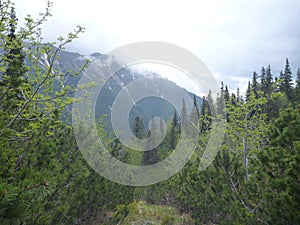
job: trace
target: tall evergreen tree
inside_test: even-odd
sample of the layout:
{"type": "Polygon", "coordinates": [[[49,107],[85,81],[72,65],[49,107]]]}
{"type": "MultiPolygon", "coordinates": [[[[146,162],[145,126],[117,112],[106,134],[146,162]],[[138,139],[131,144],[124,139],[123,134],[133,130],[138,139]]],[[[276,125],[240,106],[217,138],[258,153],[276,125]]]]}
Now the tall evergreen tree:
{"type": "Polygon", "coordinates": [[[270,65],[269,64],[266,70],[266,74],[265,87],[265,94],[268,96],[270,96],[273,91],[273,76],[272,74],[270,65]]]}
{"type": "Polygon", "coordinates": [[[183,130],[187,130],[189,126],[187,125],[189,125],[188,122],[189,124],[187,109],[184,97],[182,102],[181,117],[181,129],[183,130]]]}
{"type": "Polygon", "coordinates": [[[178,118],[176,110],[174,110],[173,118],[172,121],[171,126],[170,141],[171,149],[175,149],[177,144],[177,141],[179,133],[179,127],[178,118]]]}
{"type": "Polygon", "coordinates": [[[196,98],[196,97],[194,94],[193,107],[191,111],[190,118],[191,125],[192,124],[198,128],[199,116],[200,115],[199,112],[198,106],[196,98]]]}
{"type": "Polygon", "coordinates": [[[299,104],[300,104],[300,69],[298,69],[297,72],[296,81],[296,85],[294,91],[294,101],[299,104]]]}
{"type": "Polygon", "coordinates": [[[221,82],[220,93],[221,95],[224,94],[224,85],[223,81],[221,82]]]}
{"type": "Polygon", "coordinates": [[[250,81],[248,81],[248,84],[246,92],[246,102],[249,102],[250,100],[250,96],[252,91],[252,87],[250,81]]]}
{"type": "Polygon", "coordinates": [[[220,116],[221,114],[224,115],[225,113],[225,107],[224,92],[224,85],[223,81],[221,82],[220,93],[217,94],[216,104],[217,112],[220,116]]]}
{"type": "Polygon", "coordinates": [[[225,103],[228,103],[230,99],[230,95],[229,92],[228,87],[229,86],[225,85],[224,96],[225,103]]]}
{"type": "Polygon", "coordinates": [[[202,133],[210,129],[211,124],[212,120],[212,115],[210,106],[208,101],[206,97],[204,96],[203,96],[200,117],[200,132],[202,133]]]}
{"type": "Polygon", "coordinates": [[[258,80],[258,76],[256,72],[253,72],[252,83],[252,89],[256,97],[258,98],[259,86],[258,80]]]}
{"type": "Polygon", "coordinates": [[[230,98],[231,100],[231,105],[236,106],[237,106],[238,102],[238,100],[235,94],[233,93],[232,93],[230,98]]]}
{"type": "Polygon", "coordinates": [[[216,103],[217,113],[220,115],[224,115],[225,111],[225,107],[224,94],[218,94],[216,102],[217,104],[216,103]]]}
{"type": "Polygon", "coordinates": [[[161,136],[164,132],[164,123],[162,117],[160,119],[160,123],[159,130],[161,136]]]}
{"type": "Polygon", "coordinates": [[[133,126],[133,133],[137,138],[141,139],[145,137],[144,123],[143,122],[138,115],[135,119],[133,126]]]}
{"type": "Polygon", "coordinates": [[[238,86],[237,88],[236,98],[237,96],[237,102],[240,102],[241,98],[240,94],[240,90],[238,86]]]}
{"type": "Polygon", "coordinates": [[[287,57],[286,62],[284,72],[281,71],[280,76],[280,91],[286,94],[287,97],[290,101],[292,97],[293,84],[292,75],[292,73],[290,67],[288,58],[287,57]]]}
{"type": "Polygon", "coordinates": [[[211,90],[210,89],[207,97],[207,101],[208,101],[211,113],[212,116],[216,116],[216,107],[212,94],[211,90]]]}
{"type": "Polygon", "coordinates": [[[260,89],[259,87],[260,91],[262,91],[265,95],[266,91],[266,71],[264,67],[263,66],[261,70],[260,81],[261,81],[260,84],[260,89]]]}
{"type": "Polygon", "coordinates": [[[153,118],[152,118],[150,126],[150,130],[148,132],[148,136],[147,134],[148,140],[148,145],[147,143],[148,150],[143,152],[143,165],[151,165],[156,164],[159,158],[157,154],[157,148],[153,147],[156,145],[156,141],[158,137],[158,129],[153,118]]]}
{"type": "MultiPolygon", "coordinates": [[[[280,91],[280,87],[279,78],[276,76],[274,80],[274,88],[273,86],[274,90],[274,93],[279,93],[280,91]]],[[[282,70],[280,73],[281,75],[282,70]]],[[[279,76],[280,78],[280,75],[279,76]]]]}
{"type": "Polygon", "coordinates": [[[25,91],[24,80],[25,74],[27,70],[24,61],[25,57],[23,53],[23,44],[21,40],[17,37],[16,32],[17,20],[14,7],[12,7],[9,14],[8,32],[5,36],[4,43],[4,53],[1,59],[4,68],[3,69],[2,79],[0,82],[1,87],[2,85],[0,96],[0,101],[5,99],[3,107],[3,111],[11,110],[19,108],[17,107],[24,99],[21,89],[25,91]],[[23,87],[20,86],[23,85],[23,87]]]}
{"type": "Polygon", "coordinates": [[[297,71],[296,82],[296,88],[299,88],[300,90],[300,69],[299,67],[297,71]]]}
{"type": "Polygon", "coordinates": [[[15,9],[12,6],[10,14],[9,29],[9,33],[6,40],[5,47],[5,56],[7,56],[3,59],[7,62],[7,68],[3,76],[3,82],[5,86],[10,88],[15,89],[20,86],[23,80],[23,77],[26,71],[26,68],[24,64],[24,55],[22,51],[22,43],[16,35],[17,18],[16,17],[15,9]]]}
{"type": "Polygon", "coordinates": [[[158,129],[154,119],[154,118],[153,116],[150,124],[150,130],[148,130],[148,136],[147,134],[148,140],[148,149],[153,149],[153,147],[155,144],[156,139],[158,134],[158,129]]]}

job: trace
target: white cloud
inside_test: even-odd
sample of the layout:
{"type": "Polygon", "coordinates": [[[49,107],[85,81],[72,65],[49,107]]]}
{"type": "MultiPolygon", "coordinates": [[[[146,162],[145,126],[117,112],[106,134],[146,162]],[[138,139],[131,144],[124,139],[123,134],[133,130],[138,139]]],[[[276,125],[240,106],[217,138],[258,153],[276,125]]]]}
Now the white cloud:
{"type": "MultiPolygon", "coordinates": [[[[221,79],[235,88],[237,77],[245,77],[250,78],[253,70],[260,70],[261,66],[271,64],[273,71],[277,72],[283,67],[285,57],[289,57],[294,71],[300,64],[300,44],[299,40],[300,34],[300,28],[298,24],[300,7],[300,1],[296,0],[287,1],[271,0],[262,1],[258,0],[249,1],[237,0],[224,1],[220,0],[188,0],[184,1],[170,0],[161,1],[157,0],[148,1],[132,0],[123,1],[111,0],[87,0],[83,1],[65,0],[54,0],[53,17],[45,24],[44,35],[52,41],[57,37],[70,31],[78,24],[87,27],[86,33],[80,36],[80,38],[70,45],[69,50],[78,51],[82,53],[91,53],[96,51],[104,53],[122,45],[138,41],[152,40],[169,42],[183,47],[196,54],[200,59],[204,61],[213,72],[219,72],[221,79]],[[235,79],[228,78],[223,74],[234,74],[235,79]]],[[[18,14],[22,17],[29,13],[35,15],[45,7],[45,1],[37,0],[15,0],[18,14]]]]}
{"type": "Polygon", "coordinates": [[[203,87],[199,86],[195,83],[193,79],[191,79],[188,75],[181,71],[171,66],[158,63],[142,63],[144,64],[139,64],[129,67],[131,69],[135,70],[139,72],[153,72],[158,74],[167,79],[172,81],[176,83],[180,86],[187,89],[189,91],[194,93],[199,96],[207,95],[207,93],[203,94],[203,87]]]}

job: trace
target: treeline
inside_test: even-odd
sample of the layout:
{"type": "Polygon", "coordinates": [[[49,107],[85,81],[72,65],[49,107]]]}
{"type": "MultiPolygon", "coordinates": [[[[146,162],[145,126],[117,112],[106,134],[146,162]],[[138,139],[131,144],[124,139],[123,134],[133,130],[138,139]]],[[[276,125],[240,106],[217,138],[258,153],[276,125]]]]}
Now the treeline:
{"type": "Polygon", "coordinates": [[[174,177],[175,183],[181,187],[180,191],[175,191],[175,203],[185,211],[190,211],[198,224],[299,224],[300,218],[300,200],[299,196],[300,190],[299,182],[300,178],[300,98],[300,73],[298,68],[296,79],[292,80],[292,72],[287,58],[284,68],[274,79],[270,66],[261,69],[260,76],[254,71],[252,81],[249,81],[246,96],[241,96],[237,87],[237,93],[229,93],[227,85],[221,84],[220,93],[215,103],[210,96],[206,97],[202,107],[200,118],[200,140],[204,140],[204,145],[200,143],[199,148],[205,147],[205,139],[209,138],[212,120],[216,119],[213,112],[223,115],[227,119],[225,137],[219,153],[211,166],[206,170],[200,173],[198,172],[199,156],[190,162],[183,171],[179,173],[178,177],[174,177]]]}
{"type": "MultiPolygon", "coordinates": [[[[298,69],[294,86],[288,59],[282,72],[274,79],[270,66],[261,70],[260,74],[254,73],[245,97],[240,95],[239,90],[235,93],[229,93],[227,85],[222,84],[217,100],[213,100],[211,92],[204,98],[200,112],[196,104],[188,116],[184,100],[181,114],[174,112],[173,119],[166,126],[166,136],[162,144],[152,151],[137,153],[123,147],[117,138],[108,139],[108,148],[113,156],[131,164],[142,165],[150,165],[167,157],[175,148],[182,133],[182,126],[197,125],[199,138],[193,157],[180,172],[164,182],[146,187],[130,187],[110,182],[93,171],[83,159],[76,144],[71,127],[61,120],[64,107],[79,99],[73,99],[69,94],[83,87],[74,88],[63,85],[62,80],[67,76],[77,76],[81,71],[63,73],[53,67],[61,50],[83,32],[83,28],[79,27],[65,38],[59,38],[57,43],[42,44],[41,24],[50,16],[51,3],[37,20],[27,16],[23,29],[17,29],[17,20],[13,4],[7,0],[0,0],[0,176],[0,224],[120,224],[130,208],[117,205],[129,205],[135,200],[145,200],[151,204],[174,205],[183,212],[190,214],[196,224],[299,224],[300,218],[300,152],[300,73],[298,69]],[[224,117],[227,121],[225,136],[219,152],[212,165],[203,171],[199,171],[199,165],[211,132],[213,121],[224,117]],[[47,61],[43,66],[39,63],[41,58],[47,61]]],[[[146,133],[140,120],[136,118],[133,131],[137,137],[153,137],[149,141],[150,147],[155,145],[155,136],[164,133],[162,122],[154,124],[151,130],[158,133],[146,133]]],[[[99,129],[100,134],[109,137],[103,129],[99,129]]],[[[189,146],[189,138],[184,143],[189,146]]]]}
{"type": "MultiPolygon", "coordinates": [[[[134,121],[131,125],[132,131],[135,136],[140,139],[147,139],[147,146],[146,144],[147,151],[139,152],[133,150],[128,148],[121,147],[117,148],[113,148],[112,152],[115,157],[122,161],[130,164],[141,165],[151,165],[159,162],[165,159],[176,149],[179,139],[182,138],[184,132],[186,133],[185,138],[190,135],[198,135],[195,131],[199,130],[190,128],[200,125],[198,120],[200,115],[199,109],[202,107],[198,106],[195,94],[194,96],[192,108],[189,113],[184,98],[182,100],[182,107],[180,112],[178,112],[174,109],[173,117],[170,117],[166,124],[164,123],[162,118],[158,121],[153,117],[150,123],[148,129],[143,122],[142,118],[137,116],[134,121]],[[194,134],[190,133],[193,131],[196,133],[194,134]]],[[[112,145],[116,146],[121,143],[117,138],[112,141],[112,145]]]]}
{"type": "MultiPolygon", "coordinates": [[[[254,71],[252,80],[248,84],[248,88],[245,96],[241,96],[238,87],[236,93],[230,93],[227,85],[221,84],[220,91],[215,102],[211,93],[204,97],[198,119],[199,131],[199,142],[193,156],[184,169],[170,179],[159,184],[135,189],[140,191],[140,199],[157,204],[172,204],[186,213],[190,213],[194,219],[196,224],[299,224],[300,218],[300,151],[300,73],[298,68],[295,81],[292,77],[292,72],[287,58],[283,69],[275,79],[270,66],[261,69],[260,76],[254,71]],[[224,140],[217,156],[211,165],[204,171],[199,171],[199,166],[202,162],[202,156],[210,137],[213,121],[224,117],[227,122],[224,140]]],[[[171,149],[172,138],[171,131],[167,136],[166,141],[160,148],[171,149]]],[[[178,117],[174,114],[173,121],[169,125],[169,131],[176,130],[178,124],[173,122],[178,117]]],[[[183,135],[177,128],[176,137],[183,135]]]]}

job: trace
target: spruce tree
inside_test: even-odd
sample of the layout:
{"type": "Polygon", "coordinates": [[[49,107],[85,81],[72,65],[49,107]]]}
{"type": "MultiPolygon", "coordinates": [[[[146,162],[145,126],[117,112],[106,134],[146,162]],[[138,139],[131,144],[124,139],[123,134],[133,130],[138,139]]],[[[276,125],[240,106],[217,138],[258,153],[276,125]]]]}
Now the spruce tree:
{"type": "Polygon", "coordinates": [[[225,113],[225,107],[224,94],[218,94],[216,102],[217,102],[217,113],[220,115],[224,115],[225,113]]]}
{"type": "Polygon", "coordinates": [[[284,88],[284,74],[282,70],[280,72],[279,78],[279,82],[278,80],[279,84],[279,91],[283,93],[284,93],[285,89],[284,88]]]}
{"type": "Polygon", "coordinates": [[[224,96],[225,103],[228,103],[230,99],[230,95],[229,92],[228,87],[229,86],[225,85],[224,96]]]}
{"type": "Polygon", "coordinates": [[[204,116],[206,114],[208,107],[209,109],[209,105],[208,101],[204,95],[202,98],[202,104],[200,114],[200,116],[204,116]]]}
{"type": "Polygon", "coordinates": [[[160,135],[163,135],[164,133],[164,123],[162,117],[160,118],[160,122],[159,131],[160,135]]]}
{"type": "Polygon", "coordinates": [[[211,125],[212,119],[212,115],[210,106],[207,98],[204,97],[206,96],[203,96],[200,117],[200,133],[204,133],[205,131],[209,130],[211,125]]]}
{"type": "Polygon", "coordinates": [[[231,105],[236,106],[237,106],[238,102],[236,95],[233,93],[232,93],[230,98],[231,100],[231,105]]]}
{"type": "Polygon", "coordinates": [[[179,134],[179,127],[178,118],[176,110],[174,110],[173,118],[172,121],[171,126],[170,141],[170,145],[172,150],[176,148],[178,136],[179,134]]]}
{"type": "Polygon", "coordinates": [[[137,138],[141,139],[145,137],[144,123],[143,122],[138,115],[136,118],[135,116],[135,120],[133,126],[133,133],[137,138]]]}
{"type": "Polygon", "coordinates": [[[188,130],[189,124],[188,115],[186,105],[185,100],[183,97],[181,112],[181,129],[184,130],[188,130]]]}
{"type": "Polygon", "coordinates": [[[211,90],[210,89],[207,97],[207,101],[208,101],[211,113],[212,116],[216,116],[216,107],[212,94],[211,90]]]}
{"type": "Polygon", "coordinates": [[[221,82],[220,93],[221,95],[224,94],[224,85],[223,81],[221,82]]]}
{"type": "Polygon", "coordinates": [[[269,64],[266,70],[266,74],[265,87],[265,94],[268,96],[270,96],[273,91],[273,76],[271,72],[271,68],[269,64]]]}
{"type": "Polygon", "coordinates": [[[296,88],[299,88],[300,90],[300,69],[299,67],[297,71],[296,82],[296,88]]]}
{"type": "Polygon", "coordinates": [[[224,86],[223,81],[221,82],[220,93],[217,94],[216,104],[217,112],[220,116],[221,114],[224,115],[225,113],[225,107],[224,92],[224,86]]]}
{"type": "Polygon", "coordinates": [[[261,80],[260,86],[259,90],[260,88],[260,91],[262,91],[264,95],[266,92],[266,71],[264,67],[262,67],[261,72],[260,79],[261,77],[260,81],[261,80]]]}
{"type": "Polygon", "coordinates": [[[250,96],[252,91],[252,87],[250,81],[248,81],[248,84],[246,92],[246,102],[249,102],[250,100],[250,96]]]}
{"type": "Polygon", "coordinates": [[[240,102],[241,98],[240,94],[240,90],[238,86],[237,88],[236,98],[237,96],[237,102],[240,102]]]}
{"type": "Polygon", "coordinates": [[[148,150],[143,152],[143,165],[150,165],[155,164],[158,160],[159,158],[157,154],[157,148],[154,148],[155,144],[156,146],[156,141],[158,137],[158,129],[152,116],[152,121],[150,125],[150,130],[148,130],[148,136],[147,134],[148,140],[147,146],[148,150]]]}
{"type": "Polygon", "coordinates": [[[300,103],[300,69],[298,69],[297,72],[296,81],[296,85],[294,91],[294,102],[298,103],[299,105],[300,103]]]}
{"type": "Polygon", "coordinates": [[[4,53],[1,60],[3,64],[4,69],[1,82],[0,83],[2,87],[0,95],[0,100],[7,100],[5,101],[6,104],[2,106],[4,111],[11,110],[16,110],[21,103],[24,99],[22,91],[26,91],[27,88],[24,84],[25,79],[24,78],[27,71],[24,61],[25,57],[23,53],[23,44],[21,40],[17,37],[16,32],[17,20],[14,7],[12,7],[9,14],[8,32],[5,36],[4,43],[4,53]]]}
{"type": "Polygon", "coordinates": [[[15,88],[19,87],[22,82],[23,75],[25,74],[26,70],[24,64],[24,56],[22,52],[22,42],[16,37],[16,33],[17,20],[15,12],[15,10],[12,6],[10,13],[9,30],[9,32],[7,36],[4,49],[5,53],[4,52],[5,56],[4,60],[7,62],[7,67],[5,72],[3,76],[3,82],[5,86],[11,88],[15,88]]]}
{"type": "Polygon", "coordinates": [[[258,80],[258,76],[256,72],[253,72],[252,83],[252,89],[256,97],[257,99],[258,97],[259,87],[258,80]]]}
{"type": "Polygon", "coordinates": [[[280,76],[280,91],[286,94],[287,97],[290,101],[292,97],[293,84],[292,79],[292,73],[290,67],[288,58],[287,57],[284,71],[281,71],[280,76]]]}
{"type": "Polygon", "coordinates": [[[198,128],[199,117],[199,113],[198,106],[196,99],[196,97],[194,94],[193,107],[191,111],[190,118],[190,123],[197,127],[198,128]]]}

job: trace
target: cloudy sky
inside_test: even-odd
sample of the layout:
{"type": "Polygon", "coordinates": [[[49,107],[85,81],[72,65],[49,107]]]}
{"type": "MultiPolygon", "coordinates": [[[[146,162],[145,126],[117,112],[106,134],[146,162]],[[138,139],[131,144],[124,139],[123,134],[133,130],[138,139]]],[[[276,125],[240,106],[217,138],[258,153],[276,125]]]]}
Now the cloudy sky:
{"type": "MultiPolygon", "coordinates": [[[[219,82],[222,80],[229,85],[230,89],[234,89],[238,86],[244,90],[247,81],[251,78],[253,70],[260,71],[261,67],[270,64],[274,75],[277,75],[284,65],[285,58],[289,57],[294,75],[300,64],[300,0],[294,0],[205,0],[187,0],[183,1],[171,0],[153,0],[149,1],[137,0],[87,0],[83,1],[65,0],[53,0],[52,16],[44,26],[44,37],[50,41],[55,41],[56,37],[66,34],[77,25],[83,25],[87,31],[77,40],[69,46],[68,50],[75,51],[85,54],[96,52],[104,53],[123,45],[139,41],[164,41],[179,45],[196,54],[212,71],[219,82]]],[[[37,16],[39,12],[43,10],[46,4],[45,0],[14,0],[20,20],[26,14],[37,16]]]]}

